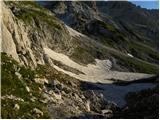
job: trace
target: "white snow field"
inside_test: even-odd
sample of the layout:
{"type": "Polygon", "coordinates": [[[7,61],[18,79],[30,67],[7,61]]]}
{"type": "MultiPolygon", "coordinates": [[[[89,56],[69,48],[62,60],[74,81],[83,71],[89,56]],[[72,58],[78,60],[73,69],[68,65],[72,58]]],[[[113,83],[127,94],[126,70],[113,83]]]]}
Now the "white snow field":
{"type": "Polygon", "coordinates": [[[67,74],[80,80],[96,83],[98,82],[103,83],[112,83],[115,82],[110,80],[112,79],[116,79],[124,81],[130,81],[145,78],[152,77],[153,75],[141,73],[122,72],[115,71],[111,71],[112,64],[110,60],[100,60],[96,59],[96,64],[89,64],[86,66],[81,65],[77,63],[72,60],[67,56],[63,54],[59,53],[56,52],[48,48],[44,48],[45,54],[46,54],[51,58],[54,60],[58,61],[68,66],[78,70],[86,74],[78,74],[78,75],[68,71],[64,70],[59,67],[55,65],[52,66],[59,71],[61,71],[67,74]]]}

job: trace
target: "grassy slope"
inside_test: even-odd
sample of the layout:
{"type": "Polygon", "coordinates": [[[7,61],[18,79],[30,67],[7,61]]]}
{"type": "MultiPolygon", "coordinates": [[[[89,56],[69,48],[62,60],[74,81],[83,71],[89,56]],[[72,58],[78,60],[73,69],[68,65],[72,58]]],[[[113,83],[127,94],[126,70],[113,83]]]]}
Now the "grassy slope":
{"type": "Polygon", "coordinates": [[[30,25],[34,25],[31,23],[35,22],[36,26],[39,27],[38,22],[38,21],[42,21],[41,22],[50,26],[56,30],[65,30],[62,28],[64,28],[57,18],[46,9],[37,4],[36,2],[32,1],[19,1],[17,2],[9,1],[4,2],[10,7],[13,13],[18,19],[22,20],[25,24],[30,25]],[[17,8],[19,10],[14,10],[13,7],[13,6],[17,8]]]}
{"type": "MultiPolygon", "coordinates": [[[[92,32],[88,33],[88,35],[92,37],[97,39],[97,41],[108,47],[110,47],[122,52],[125,53],[127,52],[133,54],[135,57],[145,61],[158,64],[159,59],[159,55],[157,51],[153,48],[149,47],[152,45],[148,44],[142,43],[143,39],[141,39],[141,43],[139,39],[129,39],[128,36],[129,36],[128,33],[123,32],[115,27],[113,24],[108,24],[107,22],[99,21],[101,20],[97,20],[92,24],[93,28],[92,32]]],[[[132,31],[131,29],[130,31],[132,31]]],[[[132,33],[131,34],[132,36],[132,33]]]]}
{"type": "Polygon", "coordinates": [[[115,58],[119,60],[119,61],[118,63],[125,67],[130,69],[131,71],[136,72],[134,71],[142,73],[154,74],[158,74],[159,70],[158,65],[155,65],[144,61],[139,59],[130,57],[126,55],[122,54],[119,53],[119,54],[112,52],[114,53],[112,53],[115,58]]]}
{"type": "Polygon", "coordinates": [[[25,102],[10,100],[12,99],[5,99],[1,101],[2,103],[1,110],[2,114],[2,118],[37,118],[37,116],[36,115],[32,113],[33,108],[37,108],[43,111],[44,113],[44,115],[39,117],[42,118],[47,118],[49,117],[45,105],[37,100],[34,102],[31,101],[30,98],[33,97],[40,99],[42,98],[42,96],[39,90],[39,86],[41,88],[43,87],[41,85],[34,82],[33,81],[34,77],[35,79],[35,71],[30,70],[29,68],[25,68],[22,66],[18,65],[18,63],[10,57],[9,57],[4,53],[1,54],[2,60],[1,58],[2,67],[2,71],[1,76],[2,74],[1,85],[1,90],[2,96],[8,95],[12,95],[23,99],[24,101],[25,102]],[[19,73],[23,76],[22,77],[20,80],[15,74],[15,73],[17,69],[20,69],[19,73]],[[20,105],[20,110],[17,110],[17,111],[13,108],[16,103],[20,105]],[[27,92],[26,88],[24,87],[28,86],[30,88],[32,95],[31,94],[27,92]]]}

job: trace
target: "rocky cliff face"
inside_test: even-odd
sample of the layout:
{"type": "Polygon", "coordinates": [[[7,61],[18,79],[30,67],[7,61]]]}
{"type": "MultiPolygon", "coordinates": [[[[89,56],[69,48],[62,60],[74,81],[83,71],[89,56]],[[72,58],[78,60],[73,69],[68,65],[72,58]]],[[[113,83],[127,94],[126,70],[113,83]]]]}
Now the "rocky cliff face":
{"type": "Polygon", "coordinates": [[[68,43],[70,38],[67,31],[62,23],[58,22],[54,16],[50,12],[46,10],[41,12],[41,8],[35,7],[33,7],[35,3],[25,2],[20,2],[22,3],[16,2],[9,2],[8,1],[7,6],[3,3],[3,14],[2,33],[3,33],[2,37],[3,43],[2,47],[2,51],[7,53],[17,60],[18,61],[22,63],[23,65],[28,66],[35,68],[38,64],[45,64],[44,58],[45,56],[43,50],[44,46],[47,47],[47,46],[58,51],[68,51],[62,49],[68,49],[70,48],[70,44],[68,43]]]}

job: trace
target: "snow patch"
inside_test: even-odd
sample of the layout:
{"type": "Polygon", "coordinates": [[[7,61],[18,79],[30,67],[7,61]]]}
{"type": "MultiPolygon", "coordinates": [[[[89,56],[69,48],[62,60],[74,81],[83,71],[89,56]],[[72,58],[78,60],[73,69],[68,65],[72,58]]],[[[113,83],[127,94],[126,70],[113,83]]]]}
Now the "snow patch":
{"type": "Polygon", "coordinates": [[[114,82],[110,80],[112,79],[116,79],[126,81],[130,81],[139,79],[144,78],[152,77],[154,75],[140,73],[122,72],[115,71],[111,71],[112,63],[110,60],[104,60],[94,59],[96,60],[96,64],[89,64],[86,66],[81,65],[77,63],[72,60],[67,56],[63,54],[59,53],[56,52],[48,48],[44,48],[45,54],[46,54],[51,58],[57,61],[61,62],[66,65],[73,68],[78,70],[86,74],[78,74],[78,75],[68,71],[64,70],[61,68],[53,64],[53,67],[59,71],[64,72],[64,73],[69,75],[80,80],[91,82],[97,83],[95,82],[106,83],[112,83],[114,82]]]}

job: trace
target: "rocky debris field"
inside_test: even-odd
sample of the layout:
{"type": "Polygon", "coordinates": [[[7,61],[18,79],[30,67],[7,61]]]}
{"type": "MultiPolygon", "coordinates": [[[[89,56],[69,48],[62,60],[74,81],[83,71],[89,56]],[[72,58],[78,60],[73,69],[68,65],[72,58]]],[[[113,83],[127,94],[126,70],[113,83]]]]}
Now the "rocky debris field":
{"type": "MultiPolygon", "coordinates": [[[[152,102],[154,102],[158,99],[157,94],[158,96],[157,88],[141,91],[143,92],[129,93],[126,97],[126,101],[125,107],[120,107],[116,102],[118,101],[111,100],[112,97],[118,95],[114,89],[114,93],[107,98],[103,92],[108,91],[110,94],[109,87],[102,87],[99,85],[80,81],[63,73],[63,72],[58,71],[52,67],[48,66],[39,65],[35,71],[25,68],[20,65],[10,57],[3,53],[2,56],[2,67],[4,70],[2,73],[2,98],[1,96],[2,104],[2,118],[113,118],[117,117],[124,118],[126,117],[122,115],[126,113],[130,115],[130,111],[133,114],[138,114],[133,110],[140,109],[136,107],[138,107],[151,110],[147,107],[154,107],[151,109],[157,109],[156,105],[158,101],[152,105],[152,102]],[[149,106],[143,106],[143,102],[144,101],[151,105],[149,106]],[[135,102],[140,99],[141,101],[134,103],[138,105],[133,107],[133,102],[135,102]],[[148,96],[153,101],[147,101],[148,96]],[[10,80],[5,78],[10,76],[10,80]],[[13,90],[8,86],[12,85],[12,89],[13,90]],[[17,82],[17,84],[13,84],[13,82],[17,82]],[[8,66],[11,68],[8,71],[8,66]],[[142,104],[141,107],[137,104],[142,104]],[[138,100],[132,100],[132,98],[136,99],[138,100]]],[[[157,113],[155,111],[152,116],[156,117],[157,113]]],[[[139,116],[144,118],[147,113],[143,116],[139,116]]],[[[152,113],[149,114],[152,115],[152,113]]]]}

